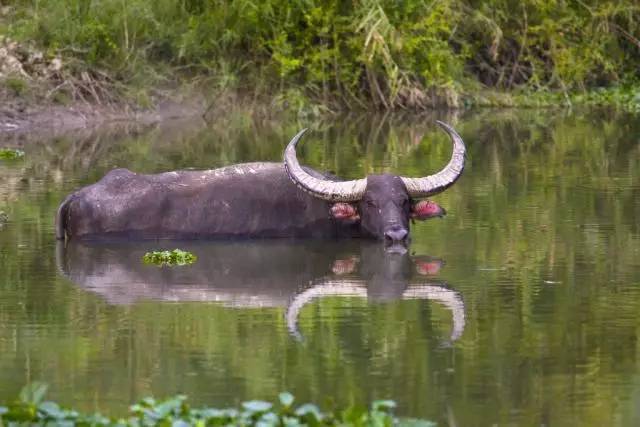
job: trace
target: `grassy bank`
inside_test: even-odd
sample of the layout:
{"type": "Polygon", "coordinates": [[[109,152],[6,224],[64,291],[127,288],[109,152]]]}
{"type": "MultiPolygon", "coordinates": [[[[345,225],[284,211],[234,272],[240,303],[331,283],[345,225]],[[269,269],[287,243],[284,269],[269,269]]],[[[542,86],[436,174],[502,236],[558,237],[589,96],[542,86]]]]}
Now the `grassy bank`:
{"type": "Polygon", "coordinates": [[[288,393],[281,393],[275,403],[255,400],[244,402],[237,408],[191,408],[188,404],[185,396],[179,395],[163,401],[157,401],[152,398],[146,398],[131,406],[129,417],[109,417],[99,414],[82,414],[77,411],[63,408],[55,402],[44,400],[47,387],[39,383],[34,383],[24,388],[17,399],[6,406],[0,406],[0,425],[24,425],[107,426],[259,426],[263,427],[290,426],[370,426],[389,427],[394,426],[431,427],[436,424],[422,420],[395,417],[392,412],[396,405],[393,401],[383,400],[373,402],[370,409],[356,408],[324,412],[314,404],[296,404],[294,396],[288,393]]]}
{"type": "MultiPolygon", "coordinates": [[[[128,98],[143,106],[153,104],[158,88],[205,87],[213,94],[236,93],[245,98],[267,100],[276,105],[301,109],[314,105],[323,110],[361,109],[418,109],[480,105],[550,105],[582,103],[613,105],[636,110],[640,104],[640,6],[635,0],[485,0],[329,1],[323,2],[268,0],[263,2],[208,0],[21,0],[1,8],[0,30],[13,39],[41,50],[48,61],[58,60],[59,68],[49,73],[48,98],[54,101],[83,100],[102,103],[128,98]]],[[[5,86],[19,92],[32,73],[4,72],[5,86]]]]}

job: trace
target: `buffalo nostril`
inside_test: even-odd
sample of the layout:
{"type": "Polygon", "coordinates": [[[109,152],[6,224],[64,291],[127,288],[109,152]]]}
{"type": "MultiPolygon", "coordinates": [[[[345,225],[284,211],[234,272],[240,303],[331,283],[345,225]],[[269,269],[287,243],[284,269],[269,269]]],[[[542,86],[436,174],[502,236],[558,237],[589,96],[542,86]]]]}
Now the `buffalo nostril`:
{"type": "Polygon", "coordinates": [[[393,229],[385,232],[385,240],[393,242],[399,242],[403,241],[407,238],[408,234],[408,231],[404,229],[398,228],[400,229],[393,229]]]}

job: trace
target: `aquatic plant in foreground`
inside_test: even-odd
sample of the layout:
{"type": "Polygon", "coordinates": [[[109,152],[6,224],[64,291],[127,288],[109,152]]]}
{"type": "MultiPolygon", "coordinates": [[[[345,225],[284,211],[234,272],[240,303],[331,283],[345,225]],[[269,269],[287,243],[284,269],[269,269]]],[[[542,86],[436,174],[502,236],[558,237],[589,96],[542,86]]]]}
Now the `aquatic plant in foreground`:
{"type": "Polygon", "coordinates": [[[171,266],[177,265],[180,266],[193,264],[198,259],[195,255],[189,252],[178,249],[170,250],[147,252],[142,259],[145,264],[152,264],[160,266],[166,265],[171,266]]]}
{"type": "Polygon", "coordinates": [[[22,390],[18,399],[6,406],[0,406],[0,426],[13,424],[87,426],[218,426],[298,426],[302,425],[315,426],[401,426],[424,427],[434,426],[434,423],[422,420],[395,417],[392,412],[396,405],[393,401],[387,400],[374,401],[369,410],[352,407],[342,411],[323,412],[314,404],[294,405],[294,397],[289,393],[281,393],[275,403],[256,400],[244,402],[239,408],[218,409],[207,407],[196,409],[189,406],[184,395],[180,395],[161,401],[150,398],[145,398],[130,407],[130,416],[121,418],[112,418],[97,414],[83,414],[77,411],[65,409],[56,403],[44,400],[47,386],[41,383],[32,383],[22,390]]]}

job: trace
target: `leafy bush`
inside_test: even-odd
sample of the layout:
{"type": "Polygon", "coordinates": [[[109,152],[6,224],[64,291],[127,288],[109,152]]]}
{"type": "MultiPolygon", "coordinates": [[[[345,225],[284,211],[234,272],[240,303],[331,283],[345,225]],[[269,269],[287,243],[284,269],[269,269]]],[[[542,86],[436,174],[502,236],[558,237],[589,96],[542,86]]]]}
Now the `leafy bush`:
{"type": "Polygon", "coordinates": [[[541,0],[413,0],[403,1],[379,0],[310,2],[306,1],[194,0],[107,0],[99,1],[27,0],[17,2],[5,23],[10,33],[22,40],[34,40],[52,53],[61,51],[95,67],[109,69],[116,79],[129,82],[141,74],[149,77],[148,69],[163,63],[183,71],[182,75],[207,77],[224,87],[253,92],[262,90],[283,93],[292,88],[304,88],[308,96],[332,105],[342,105],[354,108],[373,105],[382,108],[421,108],[439,103],[458,105],[458,94],[486,87],[502,90],[520,89],[577,92],[596,87],[609,87],[625,83],[638,84],[640,3],[632,0],[588,0],[572,2],[541,0]]]}
{"type": "Polygon", "coordinates": [[[4,423],[18,423],[41,426],[50,425],[89,426],[187,426],[191,425],[204,426],[310,426],[378,426],[383,427],[400,425],[404,426],[427,427],[436,425],[427,421],[412,419],[399,419],[393,415],[394,402],[386,400],[372,402],[370,410],[351,408],[343,411],[323,412],[314,404],[294,405],[294,397],[288,393],[281,393],[276,403],[255,400],[242,403],[240,408],[217,409],[208,407],[197,409],[189,407],[185,396],[179,395],[163,401],[157,401],[152,398],[146,398],[131,406],[129,417],[116,419],[97,414],[82,414],[77,411],[65,409],[56,403],[44,400],[47,387],[40,383],[33,383],[23,389],[18,399],[6,406],[0,406],[0,426],[4,423]]]}

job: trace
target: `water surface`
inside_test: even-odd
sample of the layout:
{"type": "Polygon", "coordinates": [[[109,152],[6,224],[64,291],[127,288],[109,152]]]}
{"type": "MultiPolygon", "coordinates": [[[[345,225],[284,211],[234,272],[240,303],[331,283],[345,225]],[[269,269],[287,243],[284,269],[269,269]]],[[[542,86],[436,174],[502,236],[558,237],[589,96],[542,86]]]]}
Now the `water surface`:
{"type": "Polygon", "coordinates": [[[128,404],[145,395],[165,396],[183,391],[195,402],[223,406],[254,398],[270,399],[287,389],[301,400],[343,406],[389,397],[398,401],[400,414],[429,418],[443,425],[537,424],[632,425],[640,421],[640,121],[637,116],[602,112],[486,111],[455,116],[401,117],[358,116],[327,123],[257,120],[242,116],[206,126],[200,123],[175,123],[151,128],[111,129],[46,138],[24,136],[2,139],[0,146],[18,146],[27,153],[24,161],[0,161],[0,207],[11,219],[0,231],[0,401],[14,397],[26,382],[38,380],[50,383],[50,397],[81,409],[124,412],[128,404]],[[467,142],[469,156],[465,174],[455,186],[434,199],[448,210],[447,218],[414,225],[408,254],[386,254],[373,242],[279,240],[228,242],[160,242],[58,245],[53,237],[53,218],[58,204],[68,192],[98,179],[115,166],[147,173],[183,168],[210,168],[238,162],[262,160],[280,161],[284,144],[302,127],[311,127],[299,154],[304,163],[351,178],[384,171],[416,176],[435,172],[447,162],[451,148],[445,135],[432,124],[436,118],[451,122],[467,142]],[[190,249],[200,257],[194,267],[161,269],[140,263],[144,251],[168,246],[190,249]]]}

